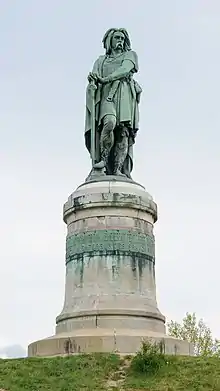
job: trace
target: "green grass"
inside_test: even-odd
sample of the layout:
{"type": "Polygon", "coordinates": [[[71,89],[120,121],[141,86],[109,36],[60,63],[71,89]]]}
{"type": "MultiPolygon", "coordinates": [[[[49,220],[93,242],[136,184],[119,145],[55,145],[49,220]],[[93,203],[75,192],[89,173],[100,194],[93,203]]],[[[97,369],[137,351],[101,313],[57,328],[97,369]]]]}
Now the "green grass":
{"type": "Polygon", "coordinates": [[[119,365],[119,358],[114,355],[95,355],[78,356],[47,358],[31,358],[11,360],[0,360],[0,388],[4,388],[9,391],[53,391],[73,391],[80,390],[84,391],[105,390],[104,385],[104,381],[110,372],[116,370],[119,365]]]}
{"type": "MultiPolygon", "coordinates": [[[[117,373],[123,364],[118,356],[114,355],[107,355],[93,354],[67,357],[18,359],[14,360],[0,360],[0,387],[10,391],[91,391],[113,390],[113,388],[108,388],[108,379],[118,379],[117,373]]],[[[220,390],[220,359],[216,358],[188,357],[177,357],[176,360],[171,360],[167,357],[168,364],[164,366],[156,373],[152,374],[146,373],[145,375],[137,373],[133,367],[126,368],[126,378],[121,388],[126,391],[154,391],[180,391],[195,390],[199,391],[220,390]]],[[[120,389],[119,387],[114,389],[115,391],[120,389]]]]}
{"type": "MultiPolygon", "coordinates": [[[[132,390],[171,391],[189,391],[193,390],[200,391],[214,391],[220,390],[220,359],[216,358],[194,357],[182,357],[178,356],[175,360],[171,359],[171,362],[164,367],[153,376],[137,374],[130,369],[128,372],[125,383],[125,390],[134,391],[132,390]]],[[[169,363],[169,357],[167,357],[168,361],[169,363]]]]}

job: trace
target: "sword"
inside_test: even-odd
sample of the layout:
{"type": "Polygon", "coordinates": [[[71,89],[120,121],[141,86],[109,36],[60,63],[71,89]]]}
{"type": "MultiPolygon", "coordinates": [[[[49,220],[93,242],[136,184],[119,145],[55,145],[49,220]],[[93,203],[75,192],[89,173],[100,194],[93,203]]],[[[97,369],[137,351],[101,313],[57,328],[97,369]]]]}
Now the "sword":
{"type": "Polygon", "coordinates": [[[91,153],[90,151],[92,162],[92,169],[96,161],[96,124],[95,105],[95,94],[97,87],[94,80],[91,80],[90,82],[91,100],[91,141],[91,153]]]}

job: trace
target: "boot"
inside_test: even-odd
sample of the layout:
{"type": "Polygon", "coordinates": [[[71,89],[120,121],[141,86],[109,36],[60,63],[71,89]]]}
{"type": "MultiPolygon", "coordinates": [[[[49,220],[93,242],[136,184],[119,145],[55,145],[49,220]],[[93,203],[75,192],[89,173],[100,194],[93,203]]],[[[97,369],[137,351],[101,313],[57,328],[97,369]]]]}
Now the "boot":
{"type": "Polygon", "coordinates": [[[94,164],[93,168],[100,169],[106,168],[109,154],[109,151],[106,149],[104,149],[101,153],[101,161],[95,164],[94,164]]]}
{"type": "Polygon", "coordinates": [[[123,160],[119,161],[121,160],[116,159],[115,161],[114,168],[114,175],[119,176],[127,176],[121,172],[122,167],[123,163],[123,160]]]}

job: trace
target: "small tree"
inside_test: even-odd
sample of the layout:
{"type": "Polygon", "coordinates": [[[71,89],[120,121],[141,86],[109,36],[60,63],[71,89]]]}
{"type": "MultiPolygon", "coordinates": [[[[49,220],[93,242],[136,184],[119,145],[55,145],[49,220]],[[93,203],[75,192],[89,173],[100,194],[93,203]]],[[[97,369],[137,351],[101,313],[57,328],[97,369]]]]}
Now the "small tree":
{"type": "Polygon", "coordinates": [[[220,357],[220,340],[213,339],[211,331],[201,319],[197,321],[195,313],[191,314],[187,313],[183,319],[182,324],[178,323],[179,322],[172,321],[167,325],[168,329],[168,335],[172,336],[182,340],[186,340],[189,342],[194,344],[195,355],[212,356],[214,355],[220,357]]]}

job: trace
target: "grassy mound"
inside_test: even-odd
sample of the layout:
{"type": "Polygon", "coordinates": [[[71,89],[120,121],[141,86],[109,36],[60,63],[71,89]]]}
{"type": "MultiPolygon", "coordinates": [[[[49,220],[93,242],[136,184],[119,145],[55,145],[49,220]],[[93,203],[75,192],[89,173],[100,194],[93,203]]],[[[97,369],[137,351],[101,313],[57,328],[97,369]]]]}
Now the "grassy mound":
{"type": "Polygon", "coordinates": [[[150,361],[148,366],[146,359],[144,362],[145,367],[142,366],[142,357],[135,362],[130,358],[122,359],[115,355],[107,355],[93,354],[91,355],[85,355],[65,357],[47,358],[33,358],[10,360],[0,360],[0,389],[8,391],[84,391],[123,390],[128,391],[139,390],[137,391],[146,390],[164,391],[193,390],[203,391],[214,390],[220,390],[220,361],[218,358],[186,357],[178,357],[174,358],[165,355],[165,361],[163,365],[155,365],[155,359],[150,361]],[[152,365],[153,371],[149,371],[149,365],[152,365]]]}

